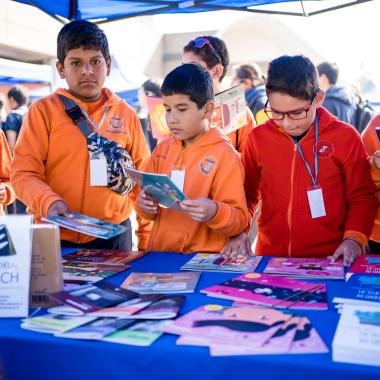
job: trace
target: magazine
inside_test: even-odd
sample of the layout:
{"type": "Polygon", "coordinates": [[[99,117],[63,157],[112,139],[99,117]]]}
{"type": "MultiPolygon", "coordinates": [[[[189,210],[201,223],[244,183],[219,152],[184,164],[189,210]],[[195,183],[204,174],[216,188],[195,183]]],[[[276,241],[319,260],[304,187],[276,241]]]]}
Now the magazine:
{"type": "Polygon", "coordinates": [[[168,333],[194,338],[197,345],[223,344],[238,345],[259,348],[282,327],[284,323],[292,317],[290,314],[286,314],[274,309],[262,308],[237,308],[210,304],[198,308],[176,319],[170,324],[164,327],[164,331],[168,333]]]}
{"type": "Polygon", "coordinates": [[[123,233],[127,227],[107,222],[81,214],[71,211],[69,216],[63,215],[57,216],[45,217],[41,218],[41,220],[52,223],[71,230],[91,236],[104,239],[109,239],[123,233]]]}
{"type": "Polygon", "coordinates": [[[60,302],[86,313],[94,311],[126,301],[139,296],[139,294],[129,290],[121,288],[105,282],[101,282],[96,284],[82,286],[67,292],[63,291],[49,294],[55,299],[60,302]]]}
{"type": "Polygon", "coordinates": [[[90,322],[96,319],[96,317],[88,316],[75,316],[61,315],[48,313],[43,315],[31,318],[24,319],[21,325],[22,328],[25,329],[43,333],[55,333],[64,332],[80,326],[90,322]]]}
{"type": "Polygon", "coordinates": [[[62,263],[63,273],[63,277],[64,281],[69,281],[79,279],[85,281],[89,283],[94,283],[119,273],[130,268],[129,266],[123,265],[115,265],[101,264],[85,262],[71,262],[63,259],[62,263]]]}
{"type": "Polygon", "coordinates": [[[206,253],[198,253],[184,265],[179,269],[184,270],[206,271],[225,272],[233,272],[237,273],[252,272],[256,269],[259,264],[262,257],[260,256],[249,257],[245,262],[240,262],[233,260],[229,259],[225,259],[218,254],[206,253]]]}
{"type": "Polygon", "coordinates": [[[170,321],[165,320],[157,321],[140,321],[117,331],[113,333],[106,336],[103,340],[108,342],[117,343],[140,346],[149,346],[160,337],[163,333],[163,329],[170,321]]]}
{"type": "Polygon", "coordinates": [[[161,206],[169,208],[180,209],[180,202],[187,199],[185,195],[172,181],[167,175],[161,174],[157,174],[141,172],[133,169],[125,168],[126,172],[130,175],[146,194],[157,201],[161,206]]]}
{"type": "Polygon", "coordinates": [[[131,262],[147,254],[147,251],[136,251],[116,250],[94,249],[82,249],[66,255],[62,259],[73,262],[94,263],[100,264],[115,265],[117,266],[122,265],[126,265],[131,262]]]}
{"type": "Polygon", "coordinates": [[[231,299],[233,300],[265,305],[269,307],[297,309],[310,309],[327,310],[326,295],[326,288],[324,284],[310,283],[294,279],[290,279],[278,276],[273,276],[255,273],[246,273],[223,283],[201,290],[201,292],[213,297],[231,299]]]}
{"type": "Polygon", "coordinates": [[[344,269],[343,262],[340,261],[333,263],[328,259],[318,258],[286,258],[274,257],[269,260],[263,273],[267,274],[282,275],[289,277],[314,278],[327,279],[344,279],[344,269]]]}
{"type": "Polygon", "coordinates": [[[165,296],[155,302],[151,304],[147,307],[139,311],[132,316],[136,319],[167,319],[174,318],[178,315],[179,310],[185,299],[184,296],[165,296]]]}
{"type": "Polygon", "coordinates": [[[81,339],[97,340],[102,339],[106,336],[120,329],[133,324],[136,321],[130,320],[114,318],[100,318],[86,324],[64,332],[60,333],[56,333],[55,336],[66,338],[81,339]]]}
{"type": "Polygon", "coordinates": [[[152,131],[153,138],[158,139],[158,142],[162,141],[162,140],[171,135],[171,132],[167,126],[165,116],[166,111],[164,107],[162,98],[156,97],[147,96],[146,98],[147,102],[147,106],[149,114],[150,123],[152,131]]]}
{"type": "Polygon", "coordinates": [[[140,311],[146,308],[154,302],[159,300],[163,296],[160,294],[148,294],[144,295],[140,295],[140,296],[121,303],[117,305],[101,309],[91,313],[91,314],[100,317],[110,317],[127,318],[129,317],[134,318],[134,315],[140,311]]]}
{"type": "Polygon", "coordinates": [[[333,361],[351,363],[380,366],[379,356],[380,358],[380,307],[374,307],[354,305],[344,305],[332,344],[333,354],[333,361]]]}
{"type": "Polygon", "coordinates": [[[379,275],[380,273],[380,255],[363,254],[358,256],[356,260],[352,266],[349,271],[351,273],[358,273],[375,274],[379,275]]]}
{"type": "Polygon", "coordinates": [[[200,273],[192,272],[168,273],[139,273],[135,272],[130,274],[122,284],[121,287],[143,294],[152,293],[193,293],[200,276],[200,273]]]}
{"type": "Polygon", "coordinates": [[[251,355],[274,354],[284,354],[289,352],[293,342],[297,329],[299,317],[292,317],[282,325],[280,329],[268,340],[259,348],[255,348],[235,345],[215,344],[210,345],[210,352],[211,356],[220,356],[243,355],[251,355]]]}
{"type": "Polygon", "coordinates": [[[215,95],[215,100],[216,106],[213,117],[213,126],[219,127],[225,134],[227,134],[247,125],[247,118],[245,96],[244,87],[243,83],[230,88],[215,95]]]}

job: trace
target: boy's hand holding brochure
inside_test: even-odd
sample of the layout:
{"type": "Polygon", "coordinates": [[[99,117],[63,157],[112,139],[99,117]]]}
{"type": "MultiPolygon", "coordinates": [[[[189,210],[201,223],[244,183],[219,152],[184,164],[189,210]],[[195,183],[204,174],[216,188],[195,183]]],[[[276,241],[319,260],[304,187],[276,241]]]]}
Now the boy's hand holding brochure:
{"type": "Polygon", "coordinates": [[[205,223],[212,219],[216,214],[218,210],[218,207],[215,201],[205,198],[198,198],[200,199],[186,200],[180,202],[181,210],[185,212],[193,219],[200,222],[205,223]]]}
{"type": "Polygon", "coordinates": [[[60,200],[53,202],[49,207],[48,209],[47,216],[54,216],[65,215],[69,216],[70,214],[70,210],[69,210],[67,205],[64,201],[60,200]]]}
{"type": "Polygon", "coordinates": [[[144,191],[140,191],[139,195],[138,196],[138,202],[139,206],[143,212],[154,215],[158,213],[158,203],[151,197],[147,195],[144,191]]]}

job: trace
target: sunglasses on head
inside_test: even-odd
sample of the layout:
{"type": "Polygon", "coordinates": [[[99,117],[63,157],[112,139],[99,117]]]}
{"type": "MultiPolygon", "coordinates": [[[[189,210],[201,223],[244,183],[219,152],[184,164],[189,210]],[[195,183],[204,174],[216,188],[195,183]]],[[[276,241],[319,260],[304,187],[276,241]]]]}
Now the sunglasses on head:
{"type": "Polygon", "coordinates": [[[208,39],[203,37],[199,37],[193,41],[195,47],[200,49],[207,45],[208,45],[213,53],[218,59],[220,62],[221,64],[222,62],[222,60],[219,54],[208,39]]]}

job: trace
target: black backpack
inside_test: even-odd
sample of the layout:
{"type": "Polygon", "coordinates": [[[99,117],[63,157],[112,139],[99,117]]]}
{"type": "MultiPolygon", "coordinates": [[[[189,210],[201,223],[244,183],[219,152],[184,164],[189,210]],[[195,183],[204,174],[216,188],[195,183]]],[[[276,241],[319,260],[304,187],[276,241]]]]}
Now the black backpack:
{"type": "Polygon", "coordinates": [[[361,101],[357,103],[354,117],[354,125],[360,134],[366,127],[375,114],[374,110],[368,101],[367,100],[365,101],[361,101]]]}

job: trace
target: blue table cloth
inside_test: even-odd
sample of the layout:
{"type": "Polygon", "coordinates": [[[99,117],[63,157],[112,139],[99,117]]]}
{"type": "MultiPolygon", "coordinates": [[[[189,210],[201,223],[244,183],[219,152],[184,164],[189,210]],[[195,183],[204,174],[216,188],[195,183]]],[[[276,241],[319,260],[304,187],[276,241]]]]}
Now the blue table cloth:
{"type": "MultiPolygon", "coordinates": [[[[329,311],[299,311],[309,318],[331,351],[325,354],[240,356],[228,357],[211,357],[206,347],[176,346],[177,336],[165,334],[150,347],[140,347],[96,341],[86,341],[57,338],[50,335],[20,329],[20,319],[0,319],[0,357],[7,376],[8,380],[64,380],[144,379],[187,380],[213,379],[218,380],[241,379],[322,380],[332,379],[337,380],[380,380],[380,367],[344,364],[332,362],[331,345],[339,317],[332,307],[331,300],[336,293],[342,291],[345,284],[341,281],[327,281],[329,300],[329,311]]],[[[175,272],[193,256],[170,253],[152,253],[131,263],[132,268],[106,280],[119,285],[131,272],[175,272]]],[[[199,306],[211,303],[230,305],[231,301],[212,298],[199,293],[201,289],[238,276],[233,273],[219,273],[203,272],[194,294],[187,294],[181,313],[189,312],[199,306]]],[[[259,273],[263,270],[267,261],[265,258],[258,268],[259,273]]]]}

